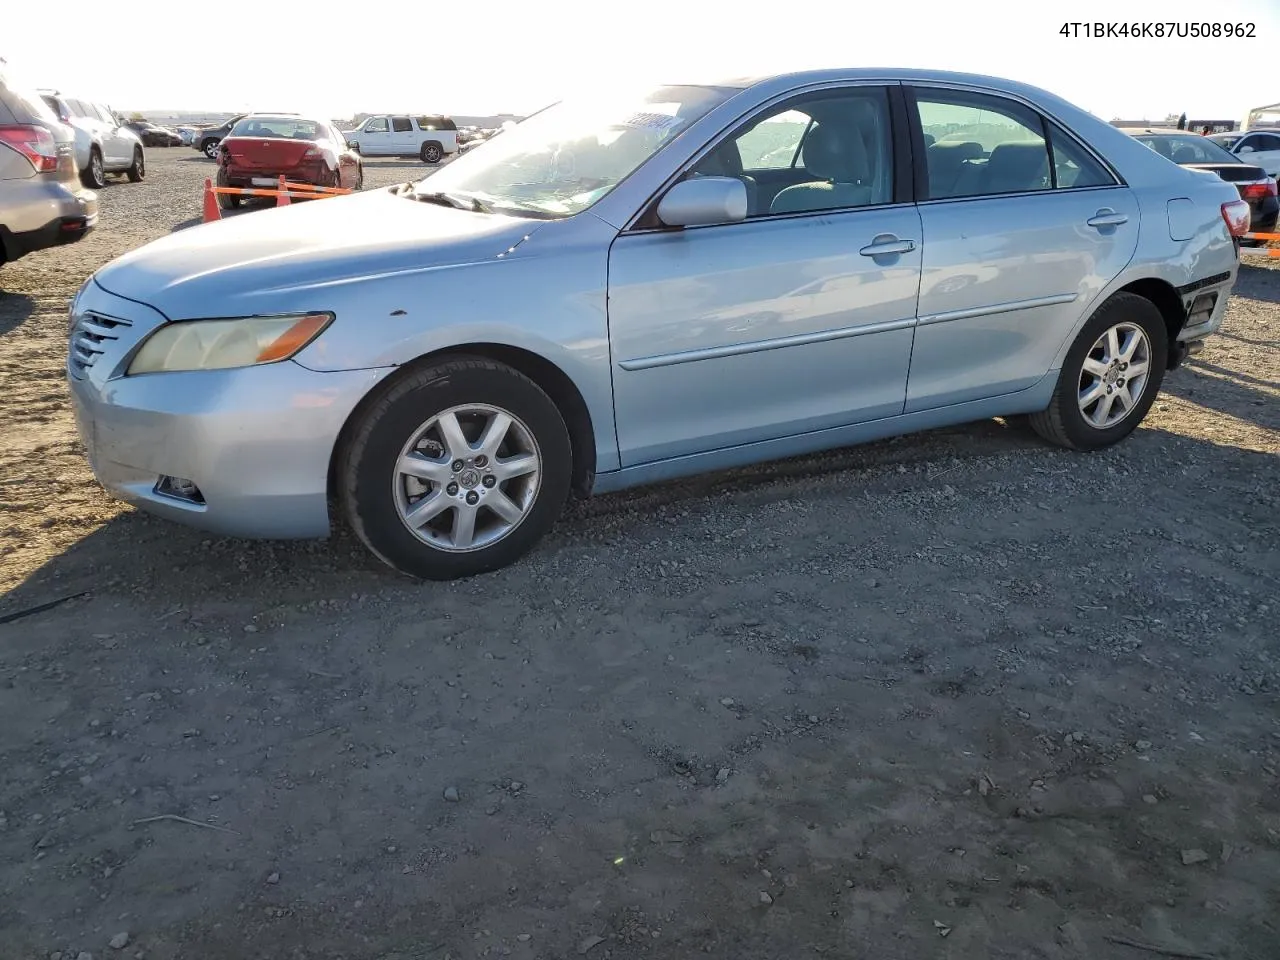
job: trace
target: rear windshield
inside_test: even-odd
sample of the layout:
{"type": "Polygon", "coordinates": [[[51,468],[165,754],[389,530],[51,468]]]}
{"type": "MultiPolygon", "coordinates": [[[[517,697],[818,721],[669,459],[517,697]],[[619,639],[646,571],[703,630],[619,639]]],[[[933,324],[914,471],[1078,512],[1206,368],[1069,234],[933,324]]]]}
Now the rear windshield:
{"type": "Polygon", "coordinates": [[[243,118],[233,126],[229,136],[238,137],[242,136],[304,140],[314,140],[321,137],[320,126],[317,122],[297,118],[261,116],[243,118]]]}
{"type": "Polygon", "coordinates": [[[1206,137],[1182,134],[1184,135],[1144,135],[1134,138],[1177,164],[1222,163],[1239,163],[1240,159],[1230,153],[1217,143],[1206,137]]]}

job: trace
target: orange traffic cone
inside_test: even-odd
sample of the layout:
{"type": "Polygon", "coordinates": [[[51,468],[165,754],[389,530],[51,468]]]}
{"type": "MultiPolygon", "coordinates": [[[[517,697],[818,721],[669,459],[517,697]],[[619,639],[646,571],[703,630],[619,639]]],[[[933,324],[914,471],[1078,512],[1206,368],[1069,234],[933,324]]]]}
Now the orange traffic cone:
{"type": "Polygon", "coordinates": [[[277,207],[291,204],[291,199],[288,191],[286,179],[283,175],[278,178],[278,189],[280,192],[277,198],[277,207]]]}
{"type": "Polygon", "coordinates": [[[203,205],[203,222],[207,223],[221,219],[220,209],[218,205],[216,197],[213,191],[213,184],[211,179],[206,178],[205,183],[203,205]]]}

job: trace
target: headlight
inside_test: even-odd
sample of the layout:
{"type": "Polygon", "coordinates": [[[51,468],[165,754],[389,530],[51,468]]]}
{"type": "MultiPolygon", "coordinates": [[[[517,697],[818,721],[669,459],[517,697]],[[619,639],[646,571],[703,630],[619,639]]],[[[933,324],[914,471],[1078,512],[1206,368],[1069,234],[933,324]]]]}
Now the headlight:
{"type": "Polygon", "coordinates": [[[332,313],[310,313],[279,316],[173,322],[160,327],[145,340],[129,365],[128,374],[236,368],[278,362],[294,356],[319,335],[335,319],[332,313]]]}

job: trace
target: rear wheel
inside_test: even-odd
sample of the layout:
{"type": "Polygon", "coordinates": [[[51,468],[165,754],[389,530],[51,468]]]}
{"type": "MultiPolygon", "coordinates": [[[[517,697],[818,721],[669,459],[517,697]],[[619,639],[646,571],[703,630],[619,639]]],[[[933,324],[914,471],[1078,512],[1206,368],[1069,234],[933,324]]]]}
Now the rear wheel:
{"type": "Polygon", "coordinates": [[[1093,450],[1112,445],[1128,437],[1147,414],[1159,390],[1166,368],[1168,334],[1160,312],[1149,300],[1131,293],[1118,293],[1104,302],[1087,322],[1066,356],[1050,407],[1029,417],[1031,425],[1040,435],[1054,444],[1076,450],[1093,450]]]}
{"type": "MultiPolygon", "coordinates": [[[[239,195],[217,193],[216,200],[219,208],[225,210],[237,210],[241,205],[243,197],[239,195]]],[[[220,172],[217,177],[217,186],[222,187],[228,186],[226,178],[224,174],[220,172]]]]}
{"type": "Polygon", "coordinates": [[[144,178],[146,172],[144,154],[142,148],[135,148],[134,153],[133,162],[127,173],[128,179],[133,183],[141,182],[144,178]]]}
{"type": "Polygon", "coordinates": [[[435,141],[431,141],[422,145],[420,153],[420,159],[427,164],[435,164],[439,163],[443,155],[441,145],[435,141]]]}
{"type": "Polygon", "coordinates": [[[410,575],[433,580],[447,580],[494,570],[512,563],[531,549],[554,523],[569,495],[572,450],[566,426],[555,404],[534,382],[508,366],[482,358],[458,358],[413,371],[389,384],[355,424],[340,456],[340,497],[347,520],[364,544],[387,564],[410,575]]]}
{"type": "Polygon", "coordinates": [[[91,148],[89,166],[82,172],[82,178],[85,185],[91,188],[100,189],[106,186],[106,176],[103,158],[99,148],[95,146],[91,148]]]}
{"type": "Polygon", "coordinates": [[[213,139],[207,139],[201,143],[201,149],[205,156],[211,159],[216,159],[218,147],[218,141],[213,139]]]}

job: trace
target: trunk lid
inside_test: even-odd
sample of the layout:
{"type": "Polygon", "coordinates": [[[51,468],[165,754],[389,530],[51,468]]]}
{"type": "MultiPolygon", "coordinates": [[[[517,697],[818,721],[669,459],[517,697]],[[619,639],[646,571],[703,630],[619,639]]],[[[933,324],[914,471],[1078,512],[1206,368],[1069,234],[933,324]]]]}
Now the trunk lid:
{"type": "Polygon", "coordinates": [[[231,165],[239,169],[248,169],[270,171],[292,168],[299,164],[308,151],[315,145],[312,141],[281,138],[236,136],[226,138],[221,142],[229,153],[231,165]]]}
{"type": "Polygon", "coordinates": [[[1197,163],[1183,165],[1189,168],[1210,171],[1217,174],[1223,180],[1233,183],[1262,181],[1267,176],[1261,167],[1245,164],[1213,163],[1197,163]]]}

